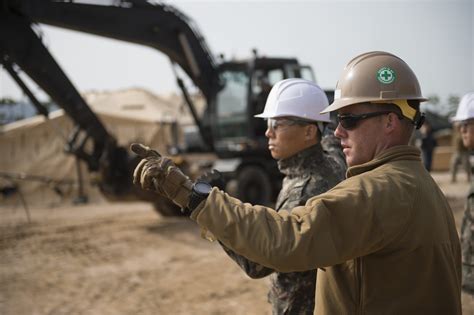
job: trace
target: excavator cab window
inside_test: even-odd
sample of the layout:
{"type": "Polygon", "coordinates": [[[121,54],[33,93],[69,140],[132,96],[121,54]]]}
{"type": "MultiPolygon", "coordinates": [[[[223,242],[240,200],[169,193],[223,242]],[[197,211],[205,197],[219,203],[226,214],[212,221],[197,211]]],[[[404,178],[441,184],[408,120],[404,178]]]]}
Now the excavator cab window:
{"type": "Polygon", "coordinates": [[[293,64],[291,65],[287,65],[286,68],[287,73],[289,78],[302,78],[311,81],[316,82],[316,77],[315,79],[314,73],[311,67],[310,66],[302,65],[297,65],[293,64]]]}
{"type": "Polygon", "coordinates": [[[255,96],[264,93],[268,94],[274,84],[284,79],[285,75],[283,69],[270,69],[272,70],[256,69],[253,74],[251,80],[252,90],[252,94],[255,96]]]}
{"type": "Polygon", "coordinates": [[[284,72],[282,68],[277,68],[275,69],[255,69],[254,73],[253,73],[251,82],[252,88],[251,103],[250,118],[252,123],[251,127],[256,141],[259,143],[258,146],[265,148],[267,147],[267,140],[265,137],[265,133],[267,126],[266,121],[260,118],[254,118],[253,115],[261,114],[264,110],[265,104],[272,87],[277,82],[285,78],[284,72]]]}
{"type": "Polygon", "coordinates": [[[248,91],[249,79],[247,73],[243,70],[228,70],[221,73],[221,78],[225,83],[223,87],[219,92],[216,99],[217,135],[221,139],[226,138],[247,137],[247,124],[248,126],[247,111],[248,91]]]}
{"type": "Polygon", "coordinates": [[[312,80],[314,79],[311,68],[299,65],[295,60],[272,59],[260,58],[251,63],[230,63],[220,71],[220,81],[223,82],[221,90],[217,92],[215,111],[216,118],[215,131],[215,145],[218,150],[241,151],[267,151],[267,140],[265,136],[266,124],[264,120],[253,116],[263,112],[267,98],[273,85],[282,79],[296,77],[302,77],[312,80]]]}

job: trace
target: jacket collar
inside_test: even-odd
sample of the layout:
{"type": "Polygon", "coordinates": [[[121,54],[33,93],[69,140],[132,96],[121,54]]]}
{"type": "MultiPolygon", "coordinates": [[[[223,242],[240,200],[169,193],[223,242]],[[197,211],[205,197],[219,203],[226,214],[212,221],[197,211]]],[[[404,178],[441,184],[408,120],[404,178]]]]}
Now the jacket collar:
{"type": "Polygon", "coordinates": [[[320,143],[311,146],[286,159],[280,160],[278,162],[278,167],[281,173],[287,176],[293,177],[294,176],[300,176],[303,172],[307,172],[308,167],[306,166],[315,163],[321,163],[323,160],[323,149],[320,143]]]}
{"type": "Polygon", "coordinates": [[[404,145],[400,145],[389,148],[381,152],[372,160],[363,164],[354,166],[348,168],[346,175],[347,178],[358,175],[365,172],[372,170],[380,166],[389,162],[401,160],[408,160],[421,161],[420,150],[414,146],[404,145]]]}

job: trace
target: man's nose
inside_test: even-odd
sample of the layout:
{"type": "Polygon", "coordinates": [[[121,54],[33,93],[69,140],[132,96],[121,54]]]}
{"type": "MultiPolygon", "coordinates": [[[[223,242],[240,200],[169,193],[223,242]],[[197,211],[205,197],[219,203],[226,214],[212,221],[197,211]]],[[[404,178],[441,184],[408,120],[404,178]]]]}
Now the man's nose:
{"type": "Polygon", "coordinates": [[[338,123],[337,127],[334,132],[334,136],[335,136],[340,139],[346,137],[347,135],[347,131],[342,127],[340,123],[338,123]]]}
{"type": "Polygon", "coordinates": [[[265,132],[265,136],[268,138],[270,138],[274,136],[274,132],[271,128],[267,128],[265,132]]]}

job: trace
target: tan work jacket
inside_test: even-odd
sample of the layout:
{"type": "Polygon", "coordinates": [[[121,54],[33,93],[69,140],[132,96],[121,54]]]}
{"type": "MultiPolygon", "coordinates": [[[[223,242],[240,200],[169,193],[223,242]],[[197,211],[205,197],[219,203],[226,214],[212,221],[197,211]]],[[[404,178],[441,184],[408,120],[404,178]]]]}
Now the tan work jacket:
{"type": "Polygon", "coordinates": [[[373,160],[365,164],[349,168],[347,172],[347,179],[326,193],[310,198],[305,206],[295,208],[290,215],[287,211],[276,212],[268,208],[243,203],[214,188],[208,198],[192,214],[193,219],[231,249],[249,259],[279,271],[285,272],[324,268],[318,271],[316,314],[461,314],[460,290],[461,276],[460,246],[451,209],[441,191],[421,163],[419,149],[409,146],[397,146],[384,151],[373,160]]]}

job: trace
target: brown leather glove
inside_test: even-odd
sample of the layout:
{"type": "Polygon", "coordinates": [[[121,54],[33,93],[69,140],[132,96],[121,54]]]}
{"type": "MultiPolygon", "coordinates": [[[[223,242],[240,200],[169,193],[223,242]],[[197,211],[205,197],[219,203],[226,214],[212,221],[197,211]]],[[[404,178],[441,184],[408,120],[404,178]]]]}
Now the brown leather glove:
{"type": "Polygon", "coordinates": [[[156,151],[146,146],[137,143],[133,143],[130,148],[135,153],[142,158],[142,159],[134,170],[133,183],[140,186],[144,189],[157,191],[155,192],[168,198],[183,208],[187,208],[193,184],[193,182],[177,167],[174,164],[169,158],[163,157],[156,151]]]}

